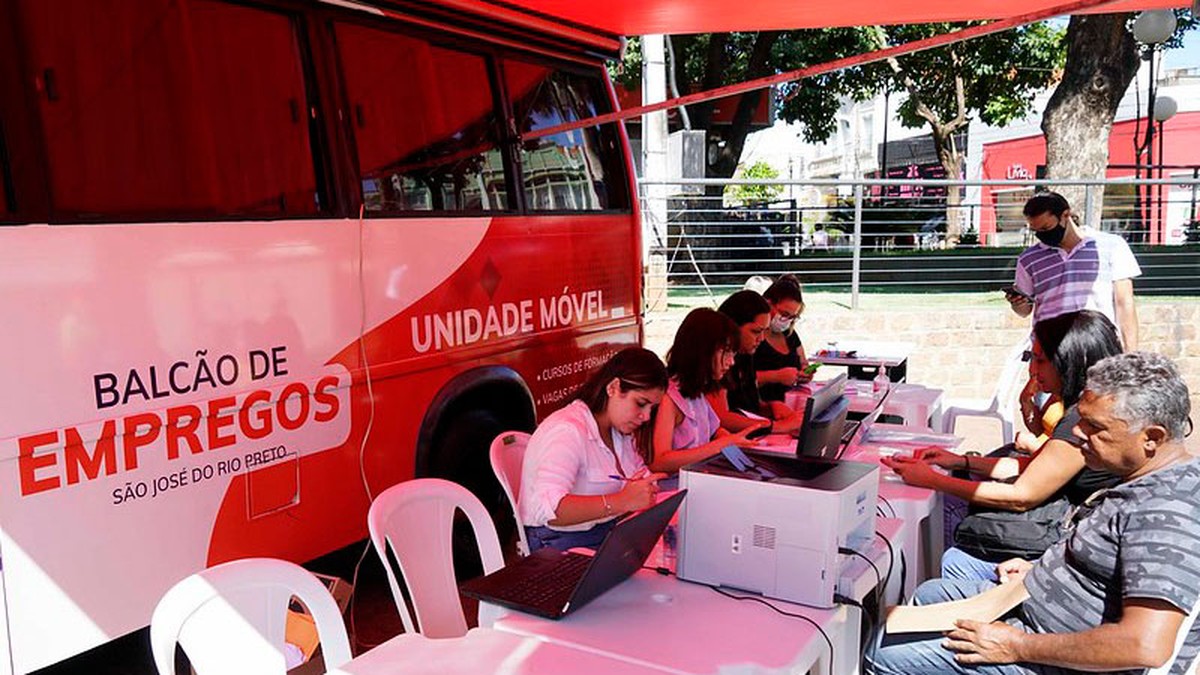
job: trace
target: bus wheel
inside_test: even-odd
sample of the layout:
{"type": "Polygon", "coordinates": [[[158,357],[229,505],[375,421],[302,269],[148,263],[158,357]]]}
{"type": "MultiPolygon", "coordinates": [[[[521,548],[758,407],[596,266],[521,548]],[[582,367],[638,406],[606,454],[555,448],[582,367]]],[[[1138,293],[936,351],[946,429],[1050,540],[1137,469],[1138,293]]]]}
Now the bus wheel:
{"type": "MultiPolygon", "coordinates": [[[[495,413],[481,408],[463,411],[448,418],[443,424],[430,461],[431,476],[453,481],[467,488],[484,504],[496,526],[499,539],[507,554],[516,534],[511,510],[503,491],[492,470],[488,453],[493,438],[512,427],[503,424],[495,413]]],[[[474,535],[465,516],[461,514],[456,518],[453,541],[456,572],[460,579],[480,575],[482,571],[474,535]]]]}

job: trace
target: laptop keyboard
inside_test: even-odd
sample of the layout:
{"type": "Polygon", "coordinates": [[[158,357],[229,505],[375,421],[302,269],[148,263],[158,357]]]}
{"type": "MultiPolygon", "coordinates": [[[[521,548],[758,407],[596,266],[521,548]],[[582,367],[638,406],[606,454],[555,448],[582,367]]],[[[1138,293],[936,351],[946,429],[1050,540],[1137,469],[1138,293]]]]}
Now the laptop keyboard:
{"type": "Polygon", "coordinates": [[[845,422],[841,439],[842,444],[844,445],[850,442],[861,423],[861,420],[852,420],[845,422]]]}
{"type": "Polygon", "coordinates": [[[559,599],[564,603],[569,598],[593,557],[579,554],[566,554],[553,567],[538,575],[532,575],[506,587],[502,593],[504,600],[531,606],[544,606],[549,602],[559,599]]]}

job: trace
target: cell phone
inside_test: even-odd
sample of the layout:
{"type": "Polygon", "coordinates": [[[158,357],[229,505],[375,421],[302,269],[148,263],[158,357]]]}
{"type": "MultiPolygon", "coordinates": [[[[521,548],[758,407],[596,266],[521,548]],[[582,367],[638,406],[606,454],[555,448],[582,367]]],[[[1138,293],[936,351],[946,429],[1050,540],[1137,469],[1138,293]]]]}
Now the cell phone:
{"type": "Polygon", "coordinates": [[[803,374],[810,375],[814,374],[817,369],[821,367],[822,363],[818,362],[810,362],[803,370],[803,374]]]}
{"type": "Polygon", "coordinates": [[[747,434],[746,437],[748,439],[755,439],[763,437],[767,435],[771,432],[771,426],[764,426],[755,429],[747,434]]]}
{"type": "Polygon", "coordinates": [[[1019,290],[1014,286],[1008,286],[1001,289],[1007,297],[1016,296],[1030,301],[1034,300],[1031,296],[1019,290]]]}

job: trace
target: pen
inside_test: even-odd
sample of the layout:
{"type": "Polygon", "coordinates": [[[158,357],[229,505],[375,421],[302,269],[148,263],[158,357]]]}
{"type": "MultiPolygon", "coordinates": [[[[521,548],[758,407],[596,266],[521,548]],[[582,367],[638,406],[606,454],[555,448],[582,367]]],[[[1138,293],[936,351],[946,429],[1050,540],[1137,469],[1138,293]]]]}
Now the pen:
{"type": "Polygon", "coordinates": [[[633,477],[628,477],[615,474],[610,474],[608,477],[615,480],[626,482],[636,481],[642,479],[647,474],[647,470],[643,468],[636,473],[633,477]]]}

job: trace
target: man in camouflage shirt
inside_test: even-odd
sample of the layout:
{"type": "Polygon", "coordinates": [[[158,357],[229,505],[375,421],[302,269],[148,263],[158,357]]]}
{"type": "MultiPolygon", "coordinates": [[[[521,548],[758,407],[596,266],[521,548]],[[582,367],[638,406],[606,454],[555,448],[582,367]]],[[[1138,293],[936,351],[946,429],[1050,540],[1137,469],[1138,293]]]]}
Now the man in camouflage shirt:
{"type": "MultiPolygon", "coordinates": [[[[1200,652],[1200,631],[1189,616],[1200,597],[1200,464],[1187,454],[1182,441],[1189,429],[1190,395],[1175,366],[1162,356],[1130,352],[1106,359],[1090,368],[1086,390],[1077,408],[1082,418],[1075,432],[1087,442],[1081,447],[1087,466],[1123,476],[1121,484],[1091,496],[1071,518],[1069,534],[1034,564],[1015,559],[997,567],[1003,583],[1025,583],[1030,598],[1000,621],[988,623],[959,619],[956,629],[944,635],[922,634],[883,636],[868,654],[868,671],[878,674],[961,673],[985,674],[1106,672],[1137,673],[1171,662],[1180,628],[1188,632],[1169,673],[1182,675],[1200,652]]],[[[992,583],[938,579],[922,584],[914,598],[919,605],[973,597],[992,583]]]]}

